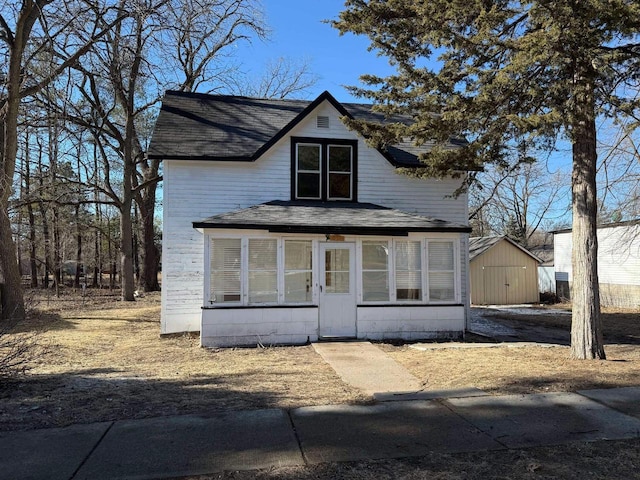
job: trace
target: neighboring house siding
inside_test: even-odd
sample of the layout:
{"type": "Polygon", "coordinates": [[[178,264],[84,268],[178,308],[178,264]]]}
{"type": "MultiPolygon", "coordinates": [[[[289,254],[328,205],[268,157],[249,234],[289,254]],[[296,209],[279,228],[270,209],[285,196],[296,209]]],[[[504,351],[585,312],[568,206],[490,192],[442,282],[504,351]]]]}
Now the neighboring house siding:
{"type": "Polygon", "coordinates": [[[552,266],[539,266],[538,269],[538,284],[540,293],[549,293],[547,292],[555,293],[556,289],[555,268],[552,266]]]}
{"type": "Polygon", "coordinates": [[[474,258],[470,264],[471,286],[471,302],[477,305],[530,303],[539,301],[538,282],[538,263],[535,259],[505,240],[501,240],[491,248],[474,258]]]}
{"type": "MultiPolygon", "coordinates": [[[[598,275],[600,286],[601,303],[603,306],[636,307],[640,306],[640,224],[612,226],[597,229],[598,245],[598,275]]],[[[556,277],[560,290],[563,281],[567,283],[569,287],[572,283],[572,267],[571,263],[572,245],[572,232],[567,232],[555,233],[554,240],[556,277]]],[[[562,292],[564,297],[568,297],[567,292],[562,292]]]]}
{"type": "MultiPolygon", "coordinates": [[[[203,234],[193,229],[192,222],[222,213],[237,210],[273,200],[289,200],[291,193],[291,137],[308,137],[346,139],[358,139],[355,133],[346,129],[334,107],[325,102],[303,120],[287,135],[255,162],[239,162],[164,160],[163,243],[163,296],[162,333],[169,333],[199,330],[202,313],[204,253],[203,234]],[[329,116],[329,128],[316,128],[316,115],[329,116]]],[[[465,194],[455,198],[448,198],[460,184],[460,180],[418,180],[395,173],[394,167],[378,152],[358,140],[358,202],[368,202],[463,224],[467,224],[467,203],[465,194]]],[[[462,280],[462,298],[466,298],[468,253],[467,234],[461,234],[460,257],[462,280]]]]}

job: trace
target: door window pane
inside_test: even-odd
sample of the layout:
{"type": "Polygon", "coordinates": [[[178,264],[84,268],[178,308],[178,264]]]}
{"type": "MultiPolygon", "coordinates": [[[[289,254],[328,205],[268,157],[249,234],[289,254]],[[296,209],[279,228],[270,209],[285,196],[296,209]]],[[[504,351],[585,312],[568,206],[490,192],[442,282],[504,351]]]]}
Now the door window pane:
{"type": "Polygon", "coordinates": [[[396,248],[396,298],[399,300],[420,300],[422,296],[421,242],[417,241],[406,241],[404,242],[396,242],[395,246],[396,248]]]}
{"type": "Polygon", "coordinates": [[[303,303],[312,301],[312,241],[285,240],[285,260],[284,299],[285,303],[303,303]]]}
{"type": "Polygon", "coordinates": [[[332,294],[343,294],[350,293],[350,274],[349,269],[350,251],[347,249],[327,249],[325,252],[325,293],[332,294]]]}
{"type": "Polygon", "coordinates": [[[362,267],[363,301],[389,301],[389,296],[388,256],[388,242],[384,241],[363,241],[362,246],[362,267]]]}
{"type": "Polygon", "coordinates": [[[212,239],[210,245],[210,256],[211,260],[210,271],[210,303],[240,302],[241,298],[241,239],[212,239]]]}

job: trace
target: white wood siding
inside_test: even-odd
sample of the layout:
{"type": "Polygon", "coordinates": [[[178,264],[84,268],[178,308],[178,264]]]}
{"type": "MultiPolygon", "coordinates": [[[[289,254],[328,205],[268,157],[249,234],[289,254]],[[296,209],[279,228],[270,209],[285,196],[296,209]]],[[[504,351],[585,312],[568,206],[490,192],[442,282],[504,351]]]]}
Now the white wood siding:
{"type": "Polygon", "coordinates": [[[358,329],[357,337],[364,339],[396,339],[413,340],[429,338],[460,338],[465,330],[465,306],[406,306],[378,307],[357,306],[358,329]]]}
{"type": "MultiPolygon", "coordinates": [[[[598,247],[598,274],[601,291],[601,303],[605,306],[623,306],[636,307],[640,305],[640,224],[601,228],[597,229],[598,247]]],[[[554,234],[554,258],[556,278],[567,278],[572,284],[572,267],[571,263],[572,245],[572,232],[554,234]]]]}
{"type": "MultiPolygon", "coordinates": [[[[355,133],[347,130],[339,119],[339,113],[326,101],[255,162],[228,162],[164,160],[163,239],[162,263],[163,275],[161,332],[168,333],[199,330],[202,316],[204,261],[204,235],[192,228],[192,223],[213,215],[244,208],[273,200],[290,200],[291,154],[290,136],[348,139],[358,139],[355,133]],[[316,128],[316,115],[329,116],[329,128],[316,128]]],[[[372,203],[462,224],[467,224],[467,196],[463,195],[456,199],[448,198],[459,185],[461,180],[419,180],[399,175],[383,156],[359,139],[358,144],[358,201],[372,203]]],[[[468,235],[462,234],[460,245],[460,261],[462,269],[462,302],[468,304],[467,293],[468,235]]]]}
{"type": "Polygon", "coordinates": [[[317,341],[318,313],[317,307],[301,308],[283,308],[276,308],[222,309],[218,308],[202,310],[202,317],[201,345],[207,347],[246,345],[302,344],[308,341],[317,341]]]}

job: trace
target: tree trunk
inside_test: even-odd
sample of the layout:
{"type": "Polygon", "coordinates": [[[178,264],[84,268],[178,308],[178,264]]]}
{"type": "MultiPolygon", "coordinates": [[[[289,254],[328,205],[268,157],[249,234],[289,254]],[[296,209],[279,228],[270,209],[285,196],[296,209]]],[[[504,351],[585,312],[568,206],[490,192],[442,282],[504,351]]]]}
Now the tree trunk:
{"type": "Polygon", "coordinates": [[[576,91],[576,117],[573,134],[573,163],[572,184],[573,226],[572,267],[573,273],[572,302],[573,306],[571,336],[571,357],[578,359],[605,359],[600,314],[600,304],[597,268],[597,206],[596,173],[597,163],[595,113],[593,83],[588,77],[582,77],[577,80],[576,91]]]}
{"type": "MultiPolygon", "coordinates": [[[[143,259],[140,284],[142,289],[147,292],[156,291],[160,291],[160,286],[158,281],[159,259],[159,252],[155,242],[155,230],[154,219],[157,183],[150,183],[137,198],[141,220],[142,239],[143,251],[143,259]]],[[[152,160],[151,168],[143,170],[144,176],[144,181],[150,180],[158,176],[159,165],[159,161],[152,160]]]]}
{"type": "Polygon", "coordinates": [[[141,284],[145,292],[160,291],[160,286],[158,281],[159,265],[159,251],[155,241],[155,231],[153,219],[153,213],[142,217],[143,244],[143,264],[141,284]]]}
{"type": "Polygon", "coordinates": [[[36,233],[35,217],[32,204],[31,195],[30,150],[29,135],[27,130],[25,142],[24,184],[24,188],[29,227],[29,254],[30,276],[31,276],[30,283],[31,288],[37,288],[38,284],[36,233]]]}
{"type": "Polygon", "coordinates": [[[42,198],[39,202],[40,211],[40,215],[42,220],[43,234],[44,246],[44,271],[42,283],[42,287],[45,289],[49,289],[49,278],[52,261],[51,258],[51,243],[48,225],[48,221],[46,211],[42,198]]]}
{"type": "Polygon", "coordinates": [[[99,193],[97,185],[98,169],[98,149],[96,141],[93,142],[94,174],[96,178],[94,188],[95,214],[94,221],[96,222],[96,226],[94,234],[94,271],[92,285],[95,288],[102,287],[102,238],[99,230],[103,227],[100,202],[99,201],[99,193]]]}
{"type": "MultiPolygon", "coordinates": [[[[131,214],[131,201],[129,197],[129,202],[124,202],[122,206],[122,211],[120,215],[120,220],[121,238],[120,245],[121,261],[122,299],[125,301],[135,301],[134,295],[135,287],[133,261],[133,247],[132,242],[133,238],[131,214]]],[[[125,192],[125,197],[128,195],[125,192]]]]}
{"type": "Polygon", "coordinates": [[[35,217],[32,204],[28,202],[27,206],[29,223],[29,234],[30,254],[29,258],[30,264],[30,274],[31,276],[30,285],[33,289],[38,287],[37,251],[36,244],[36,234],[35,217]]]}
{"type": "Polygon", "coordinates": [[[53,217],[52,221],[53,235],[53,241],[54,245],[53,252],[53,260],[54,286],[56,295],[59,299],[61,293],[60,289],[63,278],[61,250],[61,246],[59,212],[59,208],[55,203],[52,205],[53,217]]]}
{"type": "Polygon", "coordinates": [[[82,232],[80,224],[80,203],[75,208],[76,235],[76,264],[74,280],[74,287],[79,289],[80,285],[81,270],[82,254],[82,232]]]}
{"type": "Polygon", "coordinates": [[[139,249],[140,247],[138,237],[139,225],[140,227],[139,220],[138,211],[136,207],[135,203],[133,203],[134,209],[134,213],[132,229],[132,242],[133,260],[134,276],[136,284],[138,284],[140,280],[140,258],[139,249]]]}
{"type": "MultiPolygon", "coordinates": [[[[11,225],[7,210],[1,207],[0,212],[0,283],[4,284],[3,292],[1,300],[2,302],[0,314],[3,321],[18,321],[24,319],[25,315],[25,311],[23,299],[23,291],[21,283],[21,278],[16,259],[16,251],[11,232],[11,225]]],[[[6,195],[3,191],[4,187],[0,185],[0,195],[6,195]]]]}

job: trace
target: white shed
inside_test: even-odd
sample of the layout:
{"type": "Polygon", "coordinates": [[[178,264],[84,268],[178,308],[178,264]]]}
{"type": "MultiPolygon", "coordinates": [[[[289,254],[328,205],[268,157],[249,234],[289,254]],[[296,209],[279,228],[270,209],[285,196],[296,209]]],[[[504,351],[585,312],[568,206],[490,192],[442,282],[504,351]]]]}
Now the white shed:
{"type": "MultiPolygon", "coordinates": [[[[636,308],[640,306],[640,219],[622,222],[599,226],[597,231],[598,247],[598,274],[600,287],[601,305],[636,308]]],[[[558,296],[569,298],[572,281],[572,229],[554,231],[555,272],[558,289],[558,296]]]]}

